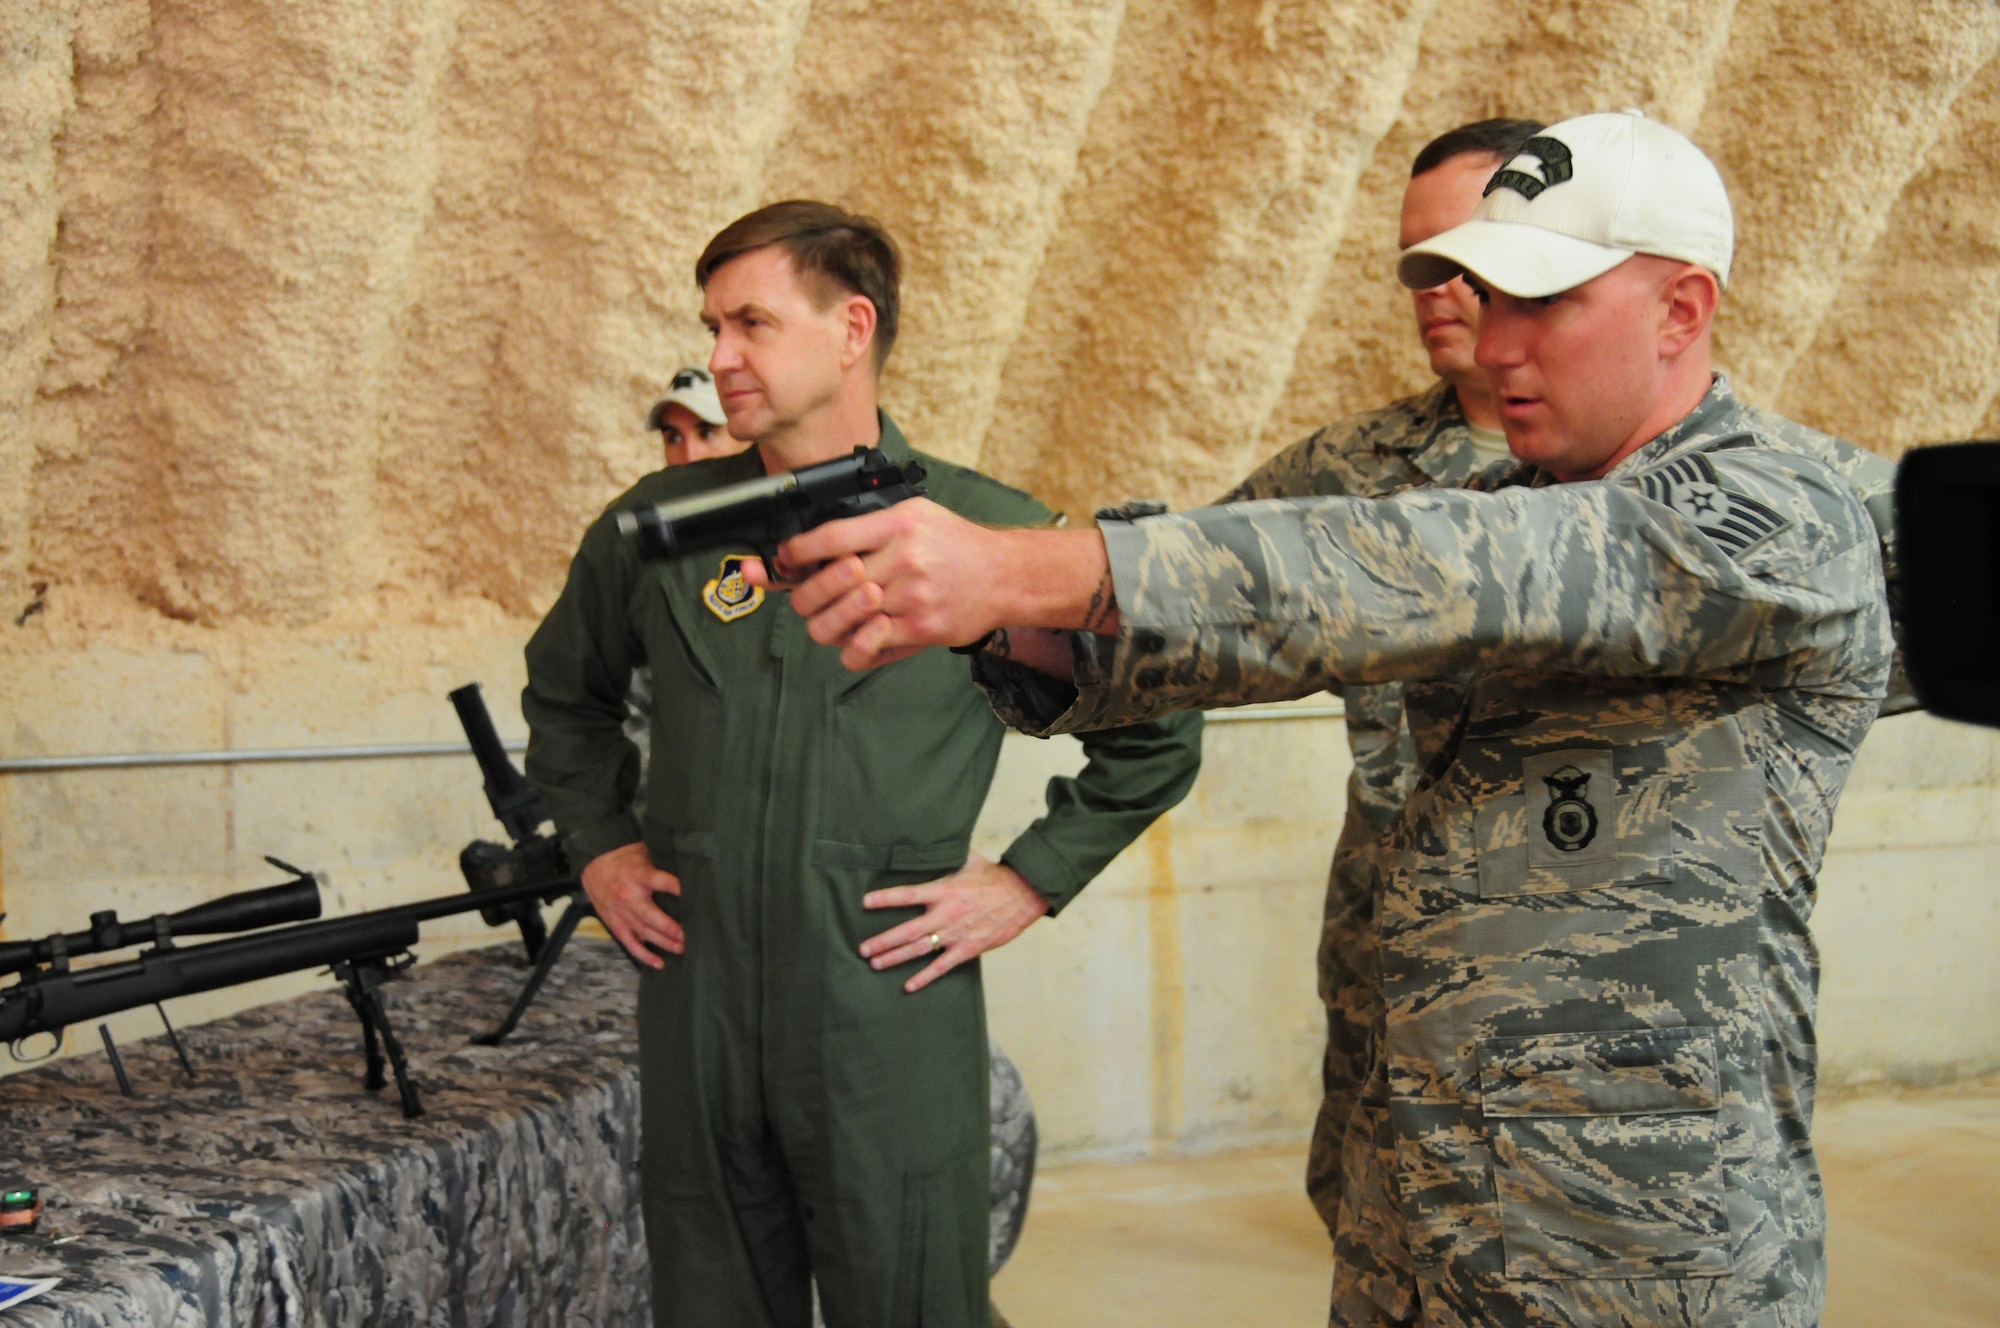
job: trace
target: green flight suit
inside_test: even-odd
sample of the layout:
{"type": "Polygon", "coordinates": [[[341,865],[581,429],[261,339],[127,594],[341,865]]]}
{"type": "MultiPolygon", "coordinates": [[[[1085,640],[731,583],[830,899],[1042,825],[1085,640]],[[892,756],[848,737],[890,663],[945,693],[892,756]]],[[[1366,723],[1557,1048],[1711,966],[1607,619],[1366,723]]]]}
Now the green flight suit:
{"type": "MultiPolygon", "coordinates": [[[[642,1176],[656,1324],[687,1328],[805,1328],[812,1275],[829,1328],[971,1328],[986,1322],[988,1071],[979,964],[967,963],[913,996],[900,989],[919,965],[875,973],[856,947],[919,910],[863,910],[866,891],[934,880],[963,866],[1004,735],[961,658],[939,649],[870,673],[848,673],[779,596],[754,608],[717,553],[645,564],[605,517],[587,531],[561,597],[527,646],[528,769],[581,862],[643,835],[631,812],[637,756],[621,729],[630,670],[650,663],[655,687],[643,838],[655,863],[681,877],[682,895],[659,899],[686,929],[686,952],[640,982],[642,1176]]],[[[1189,714],[1086,736],[1089,768],[1048,788],[1048,812],[1002,856],[1058,909],[1190,787],[1199,763],[1199,718],[1189,714]]],[[[1035,500],[963,468],[922,455],[933,500],[986,524],[1046,524],[1053,515],[1035,500]]],[[[756,450],[647,476],[613,510],[762,475],[756,450]]],[[[880,447],[899,462],[912,452],[885,415],[880,447]]]]}

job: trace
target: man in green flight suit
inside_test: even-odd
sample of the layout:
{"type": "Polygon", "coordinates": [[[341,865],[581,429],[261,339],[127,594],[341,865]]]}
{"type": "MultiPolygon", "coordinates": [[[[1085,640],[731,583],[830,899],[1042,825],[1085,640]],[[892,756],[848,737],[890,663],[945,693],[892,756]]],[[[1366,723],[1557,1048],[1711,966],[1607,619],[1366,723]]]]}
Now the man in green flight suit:
{"type": "MultiPolygon", "coordinates": [[[[742,578],[744,555],[643,564],[606,513],[586,532],[563,593],[527,647],[528,769],[584,868],[583,882],[608,929],[640,962],[642,1181],[656,1323],[684,1328],[804,1328],[815,1281],[828,1328],[972,1328],[987,1321],[988,1066],[978,957],[1056,911],[1190,787],[1199,763],[1199,720],[1177,716],[1089,735],[1085,771],[1049,785],[1049,811],[991,864],[968,849],[1005,731],[954,655],[929,650],[878,674],[856,675],[742,578]],[[643,663],[654,670],[653,743],[641,826],[633,819],[637,756],[621,732],[628,675],[643,663]]],[[[751,212],[716,235],[696,265],[715,348],[711,363],[732,433],[756,444],[746,453],[651,474],[612,505],[612,511],[839,457],[867,444],[905,461],[911,447],[876,403],[878,374],[897,331],[898,257],[880,225],[823,203],[788,202],[751,212]]],[[[932,501],[981,524],[1047,525],[1048,508],[975,472],[920,454],[932,501]]]]}

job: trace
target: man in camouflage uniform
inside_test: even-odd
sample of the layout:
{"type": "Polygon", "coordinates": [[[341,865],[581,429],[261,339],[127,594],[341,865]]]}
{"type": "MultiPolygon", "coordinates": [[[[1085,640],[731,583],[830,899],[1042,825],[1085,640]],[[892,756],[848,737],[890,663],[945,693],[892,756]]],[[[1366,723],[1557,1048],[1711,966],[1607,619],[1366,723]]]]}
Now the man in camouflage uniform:
{"type": "MultiPolygon", "coordinates": [[[[1318,990],[1328,1016],[1320,1101],[1308,1157],[1306,1189],[1330,1232],[1338,1230],[1343,1135],[1366,1077],[1381,1004],[1375,949],[1372,850],[1413,788],[1417,773],[1403,711],[1400,682],[1341,688],[1352,766],[1343,821],[1330,872],[1317,959],[1318,990]]],[[[1495,464],[1510,461],[1496,399],[1473,357],[1478,331],[1478,298],[1460,274],[1437,286],[1411,292],[1416,324],[1437,382],[1418,394],[1332,422],[1269,460],[1227,493],[1220,502],[1312,496],[1380,497],[1428,486],[1462,487],[1495,464]]],[[[1542,124],[1534,120],[1490,119],[1459,126],[1432,140],[1415,157],[1401,212],[1400,244],[1406,250],[1470,219],[1487,181],[1542,124]]],[[[1776,416],[1760,414],[1760,424],[1842,474],[1862,498],[1878,531],[1889,584],[1894,588],[1893,463],[1874,453],[1776,416]]],[[[1899,668],[1884,715],[1916,708],[1899,668]]]]}
{"type": "MultiPolygon", "coordinates": [[[[1340,1203],[1342,1139],[1367,1075],[1381,1005],[1373,926],[1373,871],[1368,858],[1415,782],[1411,746],[1403,720],[1400,683],[1341,688],[1352,764],[1341,831],[1330,870],[1317,961],[1318,989],[1328,1020],[1322,1064],[1322,1095],[1309,1153],[1305,1186],[1330,1232],[1336,1231],[1340,1203]]],[[[1417,329],[1438,382],[1419,394],[1335,421],[1272,458],[1224,496],[1223,502],[1316,495],[1374,497],[1432,485],[1461,486],[1484,469],[1509,458],[1496,400],[1473,356],[1479,321],[1478,299],[1460,276],[1411,295],[1417,329]]],[[[1530,120],[1489,119],[1461,126],[1432,140],[1416,155],[1401,209],[1399,244],[1405,249],[1470,219],[1486,181],[1541,124],[1530,120]]]]}
{"type": "Polygon", "coordinates": [[[1581,116],[1534,138],[1496,177],[1474,220],[1405,254],[1399,273],[1414,288],[1466,270],[1490,303],[1477,354],[1501,396],[1511,452],[1530,465],[1467,490],[1264,502],[1103,523],[1099,532],[985,532],[921,506],[822,528],[788,545],[789,559],[831,562],[793,594],[816,639],[840,643],[850,668],[1016,623],[1077,634],[1008,629],[974,665],[1004,718],[1032,732],[1088,729],[1185,707],[1280,699],[1338,684],[1402,681],[1419,778],[1379,856],[1385,1033],[1345,1150],[1333,1322],[1364,1325],[1813,1324],[1824,1296],[1823,1197],[1811,1144],[1817,956],[1807,924],[1835,803],[1889,678],[1892,642],[1877,533],[1854,489],[1710,374],[1710,324],[1734,243],[1726,192],[1711,163],[1682,136],[1636,115],[1581,116]]]}

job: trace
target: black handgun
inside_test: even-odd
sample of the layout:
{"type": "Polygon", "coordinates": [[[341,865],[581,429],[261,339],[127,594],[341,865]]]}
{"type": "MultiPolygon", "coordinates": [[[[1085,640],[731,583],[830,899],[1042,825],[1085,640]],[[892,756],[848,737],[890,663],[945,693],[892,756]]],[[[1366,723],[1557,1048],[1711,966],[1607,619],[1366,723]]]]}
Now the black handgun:
{"type": "Polygon", "coordinates": [[[643,558],[663,560],[724,546],[747,545],[755,550],[775,577],[777,545],[824,522],[865,514],[923,494],[924,468],[915,460],[899,464],[877,448],[857,447],[851,456],[696,493],[679,499],[618,512],[615,519],[620,533],[635,541],[643,558]]]}

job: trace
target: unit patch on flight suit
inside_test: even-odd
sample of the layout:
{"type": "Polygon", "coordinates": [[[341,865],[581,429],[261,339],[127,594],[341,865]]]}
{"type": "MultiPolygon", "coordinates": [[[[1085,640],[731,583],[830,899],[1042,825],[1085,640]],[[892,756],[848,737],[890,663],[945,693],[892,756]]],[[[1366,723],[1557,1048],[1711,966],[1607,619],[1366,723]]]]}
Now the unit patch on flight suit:
{"type": "Polygon", "coordinates": [[[703,602],[716,617],[726,623],[748,615],[760,607],[765,600],[765,589],[749,585],[744,577],[742,567],[745,560],[743,555],[732,555],[722,559],[717,576],[706,583],[703,593],[703,602]]]}
{"type": "Polygon", "coordinates": [[[1681,457],[1639,478],[1645,496],[1675,509],[1732,556],[1739,555],[1785,528],[1790,523],[1774,509],[1746,495],[1724,489],[1707,457],[1697,454],[1681,457]]]}

